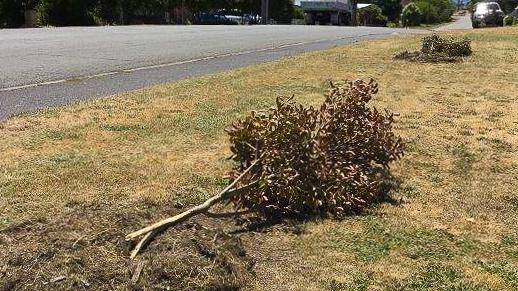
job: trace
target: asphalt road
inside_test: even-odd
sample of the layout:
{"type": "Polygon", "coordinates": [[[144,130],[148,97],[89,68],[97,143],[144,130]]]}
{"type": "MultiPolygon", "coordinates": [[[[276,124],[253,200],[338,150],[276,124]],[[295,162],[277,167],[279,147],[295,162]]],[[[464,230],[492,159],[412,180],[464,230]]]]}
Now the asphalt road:
{"type": "Polygon", "coordinates": [[[354,42],[362,39],[383,37],[410,32],[406,29],[398,29],[367,27],[297,26],[120,26],[116,27],[43,28],[39,29],[0,30],[0,120],[15,114],[131,90],[154,84],[275,60],[287,55],[323,49],[354,42]]]}

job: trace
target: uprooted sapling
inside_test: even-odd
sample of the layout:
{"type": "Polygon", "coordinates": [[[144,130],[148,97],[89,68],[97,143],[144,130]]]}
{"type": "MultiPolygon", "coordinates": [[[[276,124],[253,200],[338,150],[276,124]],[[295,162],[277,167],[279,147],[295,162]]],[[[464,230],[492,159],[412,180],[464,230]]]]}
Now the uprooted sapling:
{"type": "Polygon", "coordinates": [[[340,216],[360,211],[369,205],[386,197],[388,191],[385,182],[389,175],[389,164],[403,156],[404,143],[392,130],[394,115],[386,110],[382,112],[366,105],[378,91],[378,84],[372,80],[368,82],[357,80],[331,86],[322,105],[318,108],[299,105],[290,98],[277,98],[276,106],[268,110],[254,112],[249,116],[237,122],[226,130],[230,137],[232,156],[235,165],[229,175],[232,181],[228,187],[202,204],[175,216],[128,235],[126,239],[133,239],[143,235],[143,239],[139,242],[132,253],[133,258],[149,240],[163,229],[182,222],[198,214],[206,212],[215,204],[223,200],[232,201],[237,208],[246,208],[266,215],[281,214],[313,215],[318,216],[340,216]]]}
{"type": "Polygon", "coordinates": [[[472,55],[471,42],[469,39],[462,39],[458,40],[450,37],[444,37],[444,38],[434,34],[423,38],[422,41],[422,47],[420,51],[411,52],[405,51],[398,54],[394,57],[396,59],[413,61],[418,62],[430,62],[434,63],[443,62],[455,62],[460,60],[464,57],[472,55]]]}

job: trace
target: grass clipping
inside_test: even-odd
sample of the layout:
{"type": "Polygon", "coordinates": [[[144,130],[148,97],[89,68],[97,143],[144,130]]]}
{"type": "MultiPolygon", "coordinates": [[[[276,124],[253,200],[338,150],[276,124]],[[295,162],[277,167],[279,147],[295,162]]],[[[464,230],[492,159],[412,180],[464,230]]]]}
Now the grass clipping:
{"type": "Polygon", "coordinates": [[[207,212],[211,206],[223,200],[232,201],[239,208],[250,209],[267,215],[286,214],[321,216],[340,216],[357,212],[371,204],[386,198],[389,188],[385,182],[390,178],[389,164],[403,156],[404,143],[393,131],[394,114],[369,107],[368,103],[378,91],[378,84],[373,81],[357,80],[331,86],[320,108],[307,107],[297,104],[290,98],[278,98],[275,107],[265,111],[252,112],[250,116],[237,122],[227,129],[231,142],[232,158],[236,165],[230,173],[232,183],[225,189],[202,204],[175,216],[128,235],[127,240],[144,235],[132,254],[133,258],[147,242],[161,230],[182,222],[198,214],[207,212]]]}
{"type": "Polygon", "coordinates": [[[450,37],[446,38],[439,37],[438,35],[433,35],[422,38],[422,47],[420,51],[411,52],[407,51],[402,52],[393,57],[398,60],[406,60],[416,62],[428,62],[432,63],[451,62],[456,62],[461,60],[465,57],[472,55],[471,42],[469,39],[464,39],[458,40],[450,37]]]}

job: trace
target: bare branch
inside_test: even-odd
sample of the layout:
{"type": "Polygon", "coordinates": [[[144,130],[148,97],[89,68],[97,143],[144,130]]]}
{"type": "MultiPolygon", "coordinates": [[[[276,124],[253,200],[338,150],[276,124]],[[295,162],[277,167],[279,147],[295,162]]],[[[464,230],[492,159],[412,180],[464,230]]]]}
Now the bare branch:
{"type": "Polygon", "coordinates": [[[249,185],[237,189],[233,189],[237,183],[251,171],[257,164],[260,160],[256,160],[236,179],[234,181],[218,194],[210,198],[203,203],[177,215],[163,220],[140,230],[129,234],[126,236],[126,240],[130,240],[138,237],[142,235],[145,235],[139,243],[135,247],[131,254],[131,259],[135,258],[142,248],[155,236],[164,229],[183,222],[190,218],[199,214],[207,212],[213,205],[221,201],[242,193],[246,188],[248,189],[256,183],[247,184],[249,185]]]}

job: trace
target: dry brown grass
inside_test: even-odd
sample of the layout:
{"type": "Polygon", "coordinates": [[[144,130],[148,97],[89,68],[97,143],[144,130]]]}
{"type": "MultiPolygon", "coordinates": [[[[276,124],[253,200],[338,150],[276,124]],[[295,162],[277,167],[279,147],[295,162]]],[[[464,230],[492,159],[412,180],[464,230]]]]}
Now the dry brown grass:
{"type": "MultiPolygon", "coordinates": [[[[383,204],[364,215],[339,221],[315,221],[270,228],[265,232],[246,231],[239,236],[248,255],[241,254],[235,243],[216,242],[213,248],[221,248],[215,257],[200,252],[199,244],[180,239],[180,235],[210,244],[212,234],[192,226],[168,232],[151,245],[143,260],[147,261],[139,287],[189,289],[223,285],[260,290],[382,290],[386,289],[417,290],[458,288],[466,290],[512,290],[518,287],[518,66],[518,31],[515,27],[458,33],[472,39],[474,55],[463,62],[451,64],[419,64],[392,60],[397,51],[416,49],[419,45],[419,37],[404,37],[366,42],[325,51],[292,57],[276,62],[194,79],[162,85],[81,104],[13,117],[0,125],[0,230],[0,288],[84,288],[83,279],[94,289],[124,289],[133,287],[129,282],[132,268],[127,257],[129,246],[123,243],[123,233],[179,211],[173,207],[199,202],[224,184],[223,173],[229,168],[227,142],[223,128],[250,110],[270,106],[276,96],[295,94],[298,101],[308,104],[320,103],[328,80],[374,77],[381,86],[376,105],[401,113],[396,131],[411,141],[408,155],[393,168],[402,183],[392,202],[383,204]],[[42,284],[59,275],[67,275],[66,283],[42,284]],[[255,260],[255,277],[248,277],[247,266],[255,260]]],[[[202,220],[198,224],[228,230],[243,230],[229,220],[202,220]]]]}

